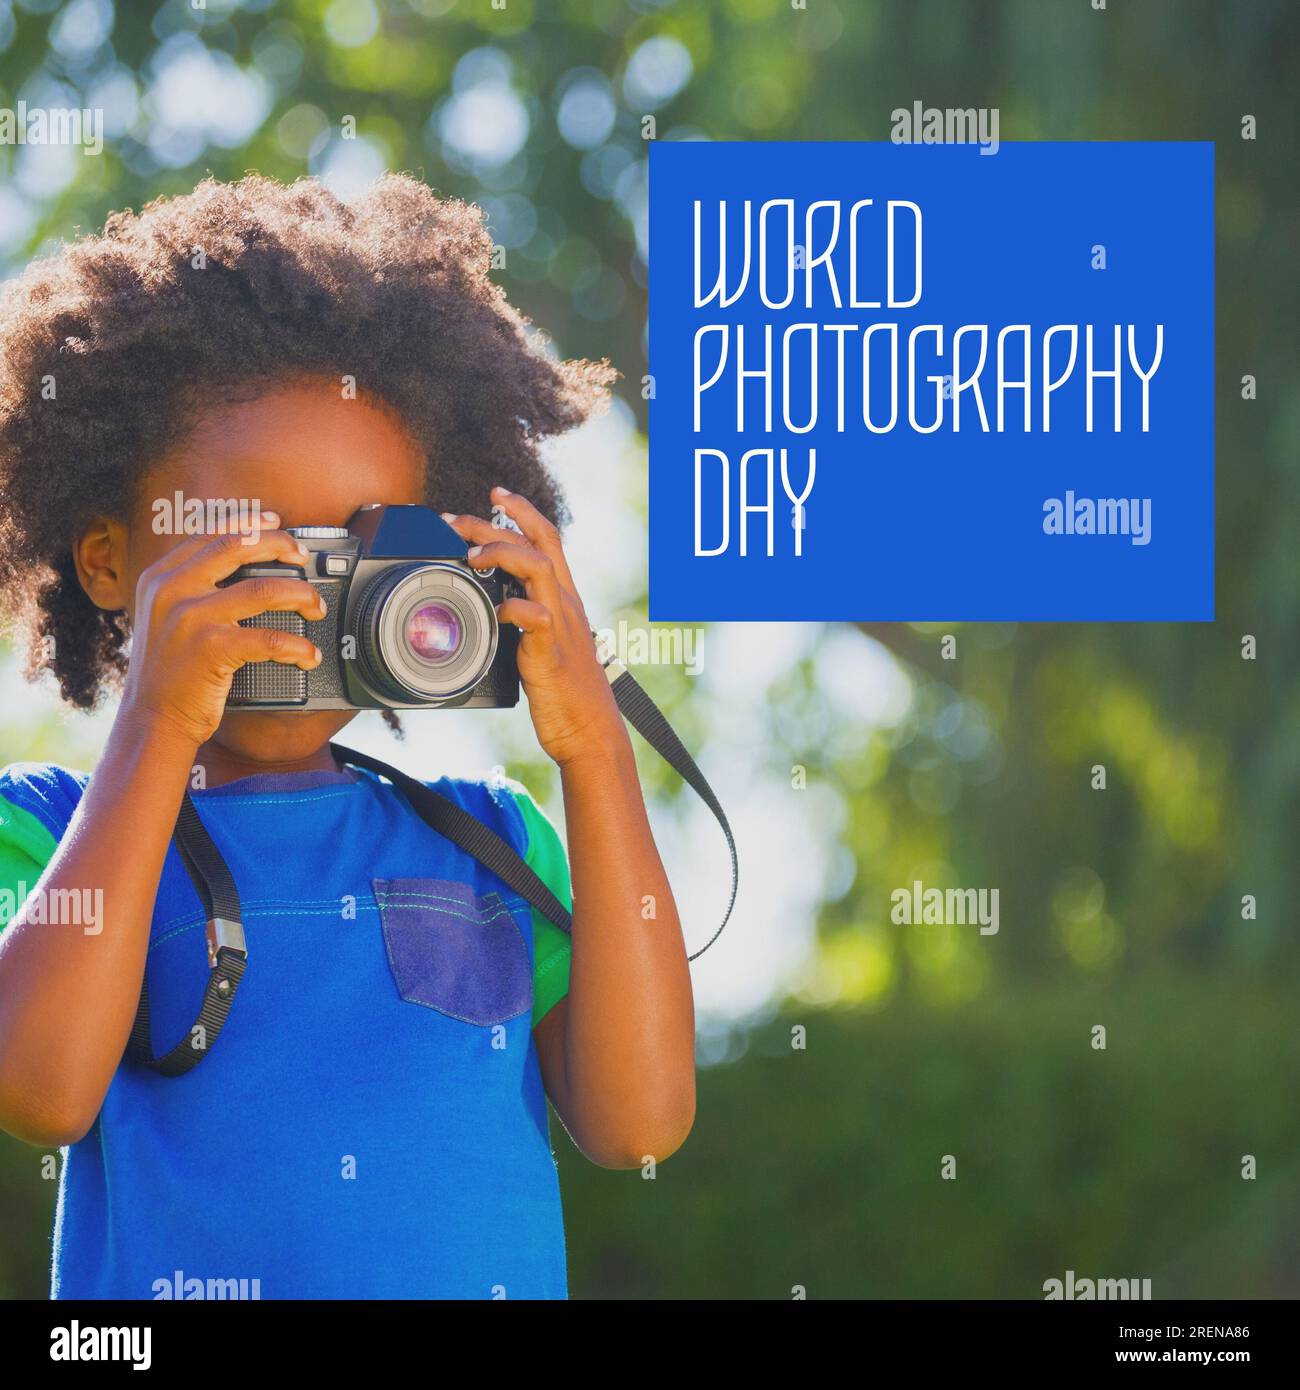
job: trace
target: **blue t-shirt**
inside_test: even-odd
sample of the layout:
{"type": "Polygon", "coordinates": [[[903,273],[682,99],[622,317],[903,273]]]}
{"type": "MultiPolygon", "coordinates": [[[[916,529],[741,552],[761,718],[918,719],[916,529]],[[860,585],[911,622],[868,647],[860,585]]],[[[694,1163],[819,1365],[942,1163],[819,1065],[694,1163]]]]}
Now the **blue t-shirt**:
{"type": "MultiPolygon", "coordinates": [[[[90,1133],[65,1151],[54,1237],[52,1295],[63,1298],[251,1297],[272,1298],[565,1298],[565,1252],[560,1197],[532,1024],[568,987],[568,942],[486,869],[431,830],[388,783],[368,773],[347,770],[252,777],[190,795],[240,889],[249,963],[226,1024],[202,1062],[182,1077],[168,1078],[123,1060],[90,1133]]],[[[159,887],[146,962],[154,1054],[166,1052],[194,1026],[208,973],[204,912],[172,844],[159,887]]],[[[0,869],[32,862],[30,889],[81,798],[86,778],[46,765],[24,764],[0,773],[0,869]]],[[[446,780],[430,783],[497,831],[570,903],[566,861],[554,831],[521,787],[446,780]]],[[[123,853],[130,853],[130,827],[122,827],[123,853]]]]}

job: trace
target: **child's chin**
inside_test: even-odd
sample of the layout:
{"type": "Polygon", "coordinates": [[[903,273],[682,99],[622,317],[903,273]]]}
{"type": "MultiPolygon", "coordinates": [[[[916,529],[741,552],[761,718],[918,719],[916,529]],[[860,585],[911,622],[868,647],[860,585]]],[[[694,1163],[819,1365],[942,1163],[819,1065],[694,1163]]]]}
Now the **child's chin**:
{"type": "Polygon", "coordinates": [[[279,763],[307,758],[320,750],[355,717],[355,711],[325,711],[302,713],[289,711],[267,712],[242,711],[226,713],[213,740],[229,753],[251,761],[279,763]]]}

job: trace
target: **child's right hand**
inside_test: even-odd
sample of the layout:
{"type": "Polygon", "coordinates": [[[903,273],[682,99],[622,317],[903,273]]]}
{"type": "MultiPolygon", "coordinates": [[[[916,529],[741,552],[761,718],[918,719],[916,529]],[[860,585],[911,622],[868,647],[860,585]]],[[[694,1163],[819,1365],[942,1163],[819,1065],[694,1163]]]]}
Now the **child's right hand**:
{"type": "MultiPolygon", "coordinates": [[[[303,578],[252,578],[218,589],[218,583],[249,563],[275,561],[302,567],[309,555],[296,538],[281,530],[263,530],[252,544],[249,531],[187,538],[142,572],[137,585],[130,662],[122,709],[163,724],[197,746],[208,740],[220,725],[234,672],[246,663],[269,660],[309,670],[320,664],[321,653],[309,638],[274,629],[239,627],[239,621],[269,610],[297,612],[311,622],[325,617],[325,605],[317,590],[303,578]]],[[[263,513],[263,526],[279,527],[279,516],[263,513]]]]}

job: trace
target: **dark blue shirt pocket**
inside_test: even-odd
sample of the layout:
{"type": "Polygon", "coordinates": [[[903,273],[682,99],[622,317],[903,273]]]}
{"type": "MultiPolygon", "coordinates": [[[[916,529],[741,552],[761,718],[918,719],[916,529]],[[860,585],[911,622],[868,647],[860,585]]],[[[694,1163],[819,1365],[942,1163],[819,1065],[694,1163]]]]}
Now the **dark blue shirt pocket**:
{"type": "Polygon", "coordinates": [[[531,1010],[533,1001],[532,974],[527,944],[509,908],[495,892],[479,898],[466,883],[427,878],[373,880],[388,959],[400,997],[466,1023],[483,1026],[505,1022],[531,1010]]]}

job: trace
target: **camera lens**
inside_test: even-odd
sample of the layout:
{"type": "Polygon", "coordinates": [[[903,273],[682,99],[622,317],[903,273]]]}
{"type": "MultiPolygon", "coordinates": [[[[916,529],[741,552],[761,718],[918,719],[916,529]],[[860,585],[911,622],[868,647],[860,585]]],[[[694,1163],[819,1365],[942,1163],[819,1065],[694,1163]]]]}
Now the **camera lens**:
{"type": "Polygon", "coordinates": [[[489,669],[497,651],[498,627],[494,605],[479,580],[463,567],[443,560],[394,565],[381,571],[365,589],[354,622],[364,671],[370,683],[390,699],[417,704],[436,704],[460,698],[480,682],[489,669]]]}
{"type": "Polygon", "coordinates": [[[432,663],[445,662],[456,654],[462,643],[461,626],[454,612],[446,605],[439,603],[427,603],[413,611],[406,621],[405,636],[410,647],[419,658],[432,663]]]}

